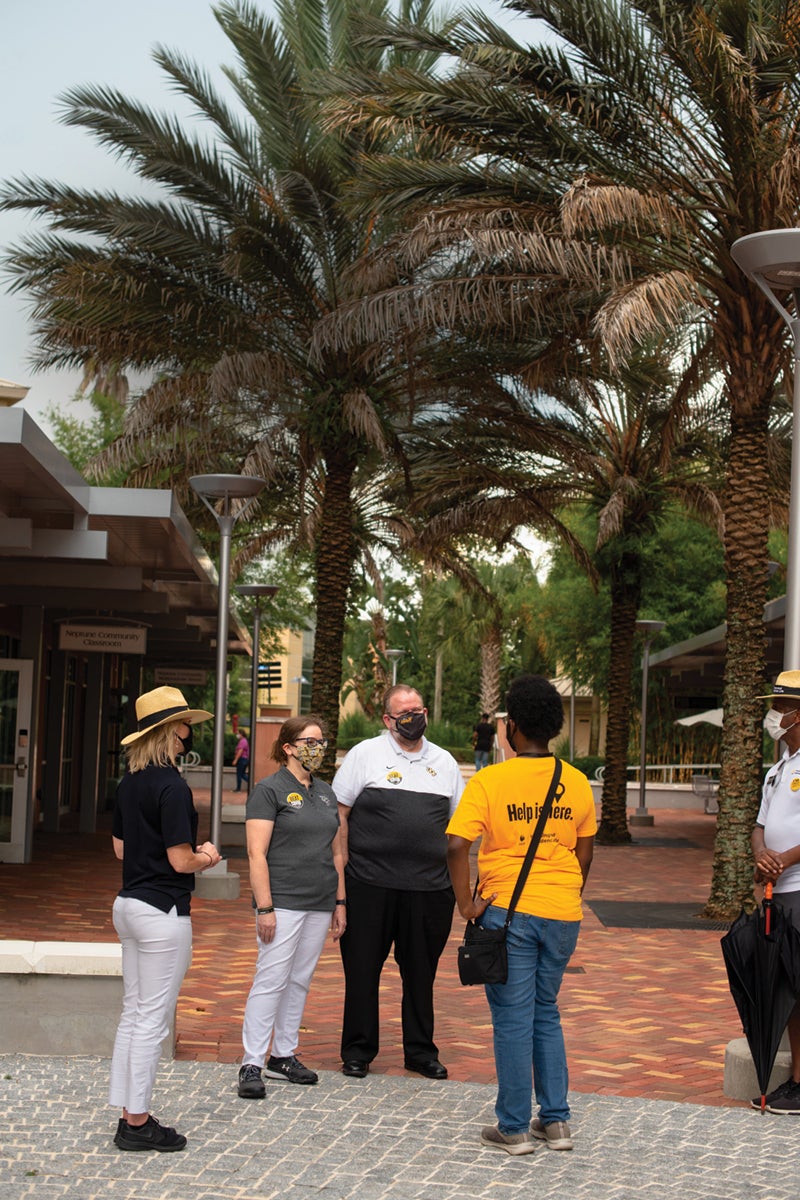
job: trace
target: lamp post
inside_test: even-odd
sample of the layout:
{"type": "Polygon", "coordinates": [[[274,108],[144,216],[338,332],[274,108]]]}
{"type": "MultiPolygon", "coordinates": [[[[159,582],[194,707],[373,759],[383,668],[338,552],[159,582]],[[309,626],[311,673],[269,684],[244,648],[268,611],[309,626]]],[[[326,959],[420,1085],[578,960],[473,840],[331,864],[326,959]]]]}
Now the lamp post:
{"type": "Polygon", "coordinates": [[[791,471],[787,565],[785,630],[783,664],[785,669],[795,669],[800,663],[800,615],[797,590],[797,573],[800,569],[800,449],[796,443],[800,429],[800,227],[754,233],[738,239],[731,248],[731,256],[745,274],[754,281],[781,316],[791,332],[794,352],[794,372],[791,471]],[[778,293],[791,293],[794,301],[794,316],[786,307],[778,293]]]}
{"type": "Polygon", "coordinates": [[[261,600],[273,597],[279,590],[277,586],[263,584],[239,585],[236,590],[240,596],[253,598],[254,602],[253,649],[253,667],[251,683],[250,714],[250,747],[248,795],[254,786],[253,771],[255,763],[255,752],[257,733],[258,705],[258,670],[260,663],[260,636],[261,600]]]}
{"type": "Polygon", "coordinates": [[[404,652],[402,649],[386,649],[384,652],[386,657],[391,660],[392,668],[392,686],[395,686],[397,681],[397,670],[398,660],[403,656],[404,652]]]}
{"type": "MultiPolygon", "coordinates": [[[[220,844],[225,721],[226,715],[227,653],[230,586],[230,548],[232,531],[235,521],[246,514],[265,485],[265,481],[258,477],[233,474],[208,474],[190,477],[189,483],[217,521],[220,533],[218,608],[214,725],[211,791],[211,816],[210,839],[218,849],[220,844]],[[234,501],[242,501],[241,507],[234,511],[234,501]]],[[[212,870],[227,873],[227,864],[224,859],[222,864],[202,874],[208,875],[212,870]]]]}
{"type": "Polygon", "coordinates": [[[629,820],[631,825],[648,826],[653,825],[654,821],[652,815],[648,813],[645,802],[646,786],[646,747],[649,653],[651,641],[665,628],[665,622],[654,620],[637,620],[636,629],[643,634],[644,642],[642,666],[641,734],[640,753],[640,769],[639,802],[638,807],[629,820]]]}

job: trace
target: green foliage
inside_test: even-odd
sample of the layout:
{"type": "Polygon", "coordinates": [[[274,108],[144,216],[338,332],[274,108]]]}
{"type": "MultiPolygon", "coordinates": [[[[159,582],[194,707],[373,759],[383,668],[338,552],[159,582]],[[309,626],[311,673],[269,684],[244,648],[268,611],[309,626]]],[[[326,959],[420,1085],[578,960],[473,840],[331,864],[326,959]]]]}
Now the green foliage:
{"type": "Polygon", "coordinates": [[[360,712],[352,712],[342,719],[340,723],[337,744],[340,749],[349,750],[356,744],[366,739],[376,736],[384,727],[381,723],[370,719],[364,714],[360,712]]]}
{"type": "MultiPolygon", "coordinates": [[[[96,414],[87,420],[82,420],[60,407],[50,405],[46,411],[46,417],[53,431],[53,441],[80,473],[85,475],[92,460],[113,443],[122,433],[125,408],[123,402],[96,390],[86,397],[79,393],[73,399],[74,404],[87,400],[96,414]]],[[[105,486],[123,486],[127,473],[121,468],[108,467],[95,477],[96,482],[105,486]]]]}
{"type": "Polygon", "coordinates": [[[597,770],[604,765],[604,760],[603,756],[589,755],[582,756],[578,755],[571,760],[574,767],[585,774],[591,780],[595,780],[597,770]]]}

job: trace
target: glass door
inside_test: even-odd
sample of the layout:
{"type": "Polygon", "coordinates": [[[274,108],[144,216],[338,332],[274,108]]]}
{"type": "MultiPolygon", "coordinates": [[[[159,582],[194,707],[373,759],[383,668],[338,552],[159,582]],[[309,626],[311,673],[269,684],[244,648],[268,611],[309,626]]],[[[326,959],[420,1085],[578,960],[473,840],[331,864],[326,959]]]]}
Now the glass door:
{"type": "Polygon", "coordinates": [[[31,699],[33,664],[31,660],[0,659],[0,862],[24,862],[26,818],[29,784],[31,699]]]}

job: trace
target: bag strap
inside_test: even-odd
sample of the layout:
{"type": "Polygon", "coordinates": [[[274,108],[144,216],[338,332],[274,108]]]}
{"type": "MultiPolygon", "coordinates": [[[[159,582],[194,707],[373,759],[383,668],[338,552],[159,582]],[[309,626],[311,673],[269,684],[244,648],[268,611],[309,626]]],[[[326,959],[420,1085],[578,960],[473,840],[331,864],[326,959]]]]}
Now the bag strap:
{"type": "Polygon", "coordinates": [[[553,773],[545,800],[542,806],[535,829],[532,836],[514,888],[507,912],[507,916],[504,926],[508,930],[515,909],[530,870],[547,821],[549,817],[555,795],[562,772],[562,762],[556,756],[553,773]]]}

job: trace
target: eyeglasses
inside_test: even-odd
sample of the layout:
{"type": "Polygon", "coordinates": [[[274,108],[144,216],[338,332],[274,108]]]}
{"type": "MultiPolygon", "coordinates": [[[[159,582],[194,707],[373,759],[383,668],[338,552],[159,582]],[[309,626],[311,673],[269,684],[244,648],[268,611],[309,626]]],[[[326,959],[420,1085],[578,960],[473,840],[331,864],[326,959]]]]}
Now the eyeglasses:
{"type": "Polygon", "coordinates": [[[310,748],[315,748],[320,747],[327,750],[328,744],[328,739],[319,739],[312,737],[297,737],[294,744],[305,743],[310,748]]]}
{"type": "Polygon", "coordinates": [[[416,708],[412,710],[407,710],[398,714],[387,714],[391,720],[396,721],[404,717],[420,715],[425,715],[425,708],[416,708]]]}

